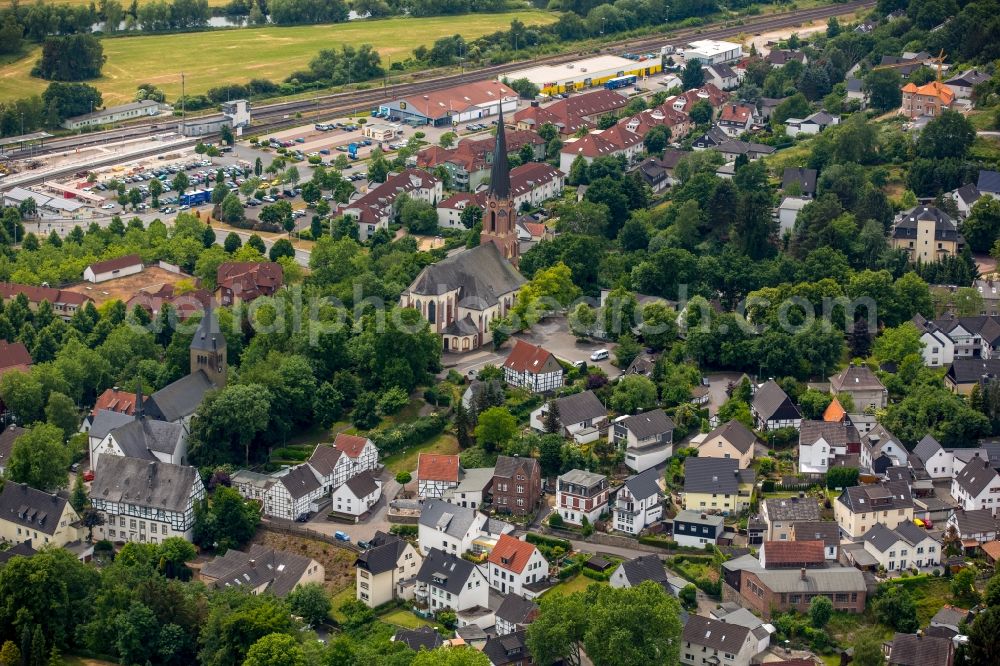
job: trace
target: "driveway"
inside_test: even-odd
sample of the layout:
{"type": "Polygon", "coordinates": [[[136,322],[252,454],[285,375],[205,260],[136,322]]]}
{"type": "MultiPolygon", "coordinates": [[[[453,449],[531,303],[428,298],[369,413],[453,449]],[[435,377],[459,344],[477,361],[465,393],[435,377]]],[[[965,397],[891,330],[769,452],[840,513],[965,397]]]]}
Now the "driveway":
{"type": "Polygon", "coordinates": [[[710,401],[708,406],[710,415],[715,415],[720,407],[729,399],[726,390],[730,382],[734,384],[738,382],[743,373],[733,372],[719,372],[717,373],[708,373],[704,376],[709,380],[709,389],[710,401]]]}
{"type": "Polygon", "coordinates": [[[348,524],[337,521],[326,520],[327,511],[320,512],[308,522],[307,527],[318,532],[331,536],[337,531],[341,531],[349,535],[353,543],[363,540],[369,540],[379,531],[388,532],[391,526],[387,518],[388,502],[395,498],[400,489],[399,485],[388,471],[384,471],[379,478],[383,482],[382,495],[373,512],[367,519],[360,523],[348,524]]]}

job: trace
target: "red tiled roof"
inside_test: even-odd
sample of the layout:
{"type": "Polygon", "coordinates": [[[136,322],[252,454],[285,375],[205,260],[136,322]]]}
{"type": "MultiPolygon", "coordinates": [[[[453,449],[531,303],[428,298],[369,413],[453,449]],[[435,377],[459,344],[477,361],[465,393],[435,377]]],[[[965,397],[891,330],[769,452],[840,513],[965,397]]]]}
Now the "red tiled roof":
{"type": "Polygon", "coordinates": [[[9,343],[5,340],[0,340],[0,368],[8,368],[16,366],[29,366],[33,362],[30,354],[24,344],[20,342],[9,343]]]}
{"type": "Polygon", "coordinates": [[[909,83],[901,89],[902,92],[911,93],[924,96],[936,97],[945,105],[949,105],[954,101],[955,95],[953,91],[947,86],[937,81],[932,81],[919,87],[912,83],[909,83]]]}
{"type": "Polygon", "coordinates": [[[536,128],[546,123],[550,123],[559,128],[562,134],[573,134],[581,128],[593,126],[587,119],[617,110],[627,105],[627,99],[617,92],[610,90],[598,90],[586,94],[574,95],[566,99],[562,99],[546,107],[531,106],[514,113],[514,123],[533,124],[536,128]]]}
{"type": "Polygon", "coordinates": [[[830,403],[824,412],[822,420],[826,422],[839,422],[846,416],[846,412],[836,396],[830,403]]]}
{"type": "Polygon", "coordinates": [[[418,480],[447,481],[457,482],[459,478],[459,455],[442,455],[421,453],[418,457],[418,480]]]}
{"type": "Polygon", "coordinates": [[[250,300],[264,294],[272,294],[283,284],[283,273],[280,264],[273,262],[224,262],[217,268],[217,288],[226,288],[230,289],[243,300],[250,300]]]}
{"type": "Polygon", "coordinates": [[[126,303],[126,308],[131,311],[135,307],[141,307],[154,316],[160,312],[164,304],[171,304],[181,320],[185,320],[194,314],[203,312],[208,307],[213,295],[204,289],[198,289],[180,294],[174,295],[174,284],[164,284],[154,292],[142,290],[135,293],[126,303]]]}
{"type": "MultiPolygon", "coordinates": [[[[488,168],[487,156],[493,153],[495,145],[495,137],[461,141],[455,148],[445,149],[438,146],[430,146],[420,151],[417,156],[417,165],[426,168],[433,167],[443,163],[448,162],[460,165],[468,171],[482,170],[488,168]]],[[[507,129],[506,136],[508,151],[512,153],[518,151],[524,145],[544,145],[545,141],[533,130],[513,130],[507,129]]]]}
{"type": "Polygon", "coordinates": [[[723,121],[744,124],[752,117],[752,109],[744,105],[731,104],[724,107],[719,120],[723,121]]]}
{"type": "Polygon", "coordinates": [[[133,254],[91,264],[89,267],[95,275],[115,270],[118,270],[129,267],[142,264],[142,260],[140,256],[136,254],[133,254]]]}
{"type": "Polygon", "coordinates": [[[533,545],[506,534],[502,534],[490,554],[488,559],[489,563],[496,565],[504,569],[520,574],[537,548],[533,545]]]}
{"type": "Polygon", "coordinates": [[[81,306],[92,299],[84,295],[70,291],[47,287],[10,283],[0,283],[0,298],[7,299],[12,299],[21,293],[25,294],[29,302],[36,303],[46,300],[53,304],[60,303],[81,306]]]}
{"type": "Polygon", "coordinates": [[[485,104],[491,101],[499,101],[503,98],[517,97],[517,93],[507,86],[497,80],[483,80],[461,84],[454,87],[406,97],[405,99],[412,109],[429,118],[441,118],[450,112],[460,112],[475,106],[485,104]]]}
{"type": "Polygon", "coordinates": [[[109,388],[102,393],[97,399],[94,407],[91,411],[91,415],[96,416],[101,410],[107,410],[129,415],[134,415],[135,411],[135,401],[136,397],[135,393],[116,389],[117,388],[109,388]]]}
{"type": "Polygon", "coordinates": [[[546,231],[546,227],[544,223],[537,223],[523,222],[522,224],[529,233],[531,234],[532,238],[539,238],[543,237],[546,231]]]}
{"type": "Polygon", "coordinates": [[[418,189],[432,189],[440,181],[434,175],[419,169],[406,169],[399,173],[389,175],[385,182],[372,189],[365,195],[349,203],[339,207],[340,211],[350,210],[359,212],[359,221],[367,223],[376,223],[388,215],[396,198],[401,194],[411,192],[418,189]]]}
{"type": "Polygon", "coordinates": [[[470,205],[476,205],[484,207],[486,197],[484,192],[474,193],[462,192],[458,192],[438,203],[438,208],[453,209],[463,209],[470,205]]]}
{"type": "Polygon", "coordinates": [[[529,162],[513,169],[510,173],[510,191],[514,197],[558,179],[563,173],[547,163],[535,162],[529,162]]]}
{"type": "Polygon", "coordinates": [[[764,545],[766,561],[767,565],[810,563],[823,563],[825,558],[824,551],[824,545],[822,541],[811,540],[809,541],[766,541],[764,545]]]}
{"type": "Polygon", "coordinates": [[[516,372],[532,371],[537,372],[538,369],[542,368],[552,355],[550,352],[540,347],[519,339],[515,341],[515,345],[502,367],[510,368],[516,372]]]}
{"type": "Polygon", "coordinates": [[[369,440],[366,437],[354,436],[341,433],[336,436],[333,446],[351,458],[357,458],[360,454],[369,440]]]}

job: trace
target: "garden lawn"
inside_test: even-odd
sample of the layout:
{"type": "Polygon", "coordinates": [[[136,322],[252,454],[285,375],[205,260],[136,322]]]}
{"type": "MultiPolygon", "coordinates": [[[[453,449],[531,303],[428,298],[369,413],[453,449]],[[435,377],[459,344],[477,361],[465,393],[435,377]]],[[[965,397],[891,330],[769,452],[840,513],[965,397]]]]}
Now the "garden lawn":
{"type": "Polygon", "coordinates": [[[339,610],[341,605],[356,598],[356,587],[352,584],[333,595],[331,599],[332,607],[332,616],[339,622],[344,622],[346,618],[339,610]]]}
{"type": "Polygon", "coordinates": [[[402,471],[411,472],[416,469],[418,456],[421,453],[449,455],[456,455],[460,452],[458,442],[454,435],[447,433],[443,433],[433,440],[424,444],[410,448],[385,458],[382,464],[394,475],[402,471]]]}
{"type": "Polygon", "coordinates": [[[576,592],[582,591],[588,588],[590,584],[595,583],[602,585],[606,585],[609,583],[602,581],[597,581],[580,574],[578,574],[572,578],[561,582],[544,593],[547,595],[560,594],[572,594],[576,592]]]}
{"type": "Polygon", "coordinates": [[[432,626],[432,623],[416,615],[412,612],[406,609],[397,609],[387,614],[379,617],[380,620],[394,626],[409,629],[416,629],[425,626],[432,626]]]}
{"type": "MultiPolygon", "coordinates": [[[[515,17],[527,25],[552,24],[557,18],[556,14],[536,9],[496,14],[475,14],[421,18],[400,17],[373,21],[365,20],[337,24],[281,27],[245,28],[185,33],[105,38],[102,42],[107,59],[101,79],[89,81],[103,93],[105,106],[132,102],[137,85],[150,82],[165,91],[168,100],[175,100],[181,93],[181,71],[186,75],[186,94],[198,94],[225,83],[244,83],[253,78],[264,78],[279,82],[296,70],[304,69],[320,49],[368,43],[376,46],[387,68],[391,60],[402,61],[419,45],[431,46],[438,38],[460,33],[468,40],[506,28],[515,17]]],[[[24,58],[0,68],[0,102],[41,93],[49,82],[29,76],[41,48],[34,47],[24,58]]]]}

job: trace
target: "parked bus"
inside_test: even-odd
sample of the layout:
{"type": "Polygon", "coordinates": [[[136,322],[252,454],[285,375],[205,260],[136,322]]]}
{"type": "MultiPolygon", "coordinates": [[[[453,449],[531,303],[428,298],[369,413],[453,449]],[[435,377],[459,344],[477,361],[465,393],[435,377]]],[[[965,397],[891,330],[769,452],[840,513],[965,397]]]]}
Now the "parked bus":
{"type": "Polygon", "coordinates": [[[623,76],[610,79],[603,85],[607,89],[617,89],[635,85],[637,81],[637,75],[629,75],[627,76],[623,76]]]}

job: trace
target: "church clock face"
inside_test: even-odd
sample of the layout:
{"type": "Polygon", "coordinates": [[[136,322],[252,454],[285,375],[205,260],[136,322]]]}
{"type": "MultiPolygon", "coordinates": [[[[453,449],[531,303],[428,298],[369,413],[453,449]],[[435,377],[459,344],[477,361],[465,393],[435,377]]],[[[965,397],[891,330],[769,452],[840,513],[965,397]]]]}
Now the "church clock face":
{"type": "Polygon", "coordinates": [[[495,201],[491,201],[490,204],[490,208],[496,208],[496,203],[495,201]]]}

